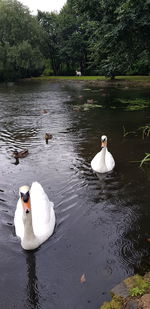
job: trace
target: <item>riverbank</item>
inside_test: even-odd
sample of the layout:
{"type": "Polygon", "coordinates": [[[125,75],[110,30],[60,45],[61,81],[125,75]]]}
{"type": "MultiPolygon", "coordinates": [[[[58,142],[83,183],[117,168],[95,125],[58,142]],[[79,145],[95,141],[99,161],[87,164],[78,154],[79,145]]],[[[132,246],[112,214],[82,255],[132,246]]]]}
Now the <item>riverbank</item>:
{"type": "Polygon", "coordinates": [[[61,81],[65,80],[81,81],[86,81],[90,83],[95,85],[105,87],[114,86],[133,87],[140,87],[138,86],[150,87],[150,76],[116,76],[116,78],[112,80],[111,79],[104,76],[41,76],[39,77],[34,77],[31,79],[38,80],[57,80],[61,81]]]}
{"type": "Polygon", "coordinates": [[[143,276],[143,277],[139,275],[135,275],[124,280],[119,284],[113,288],[110,292],[112,296],[112,300],[110,302],[106,302],[99,308],[102,309],[149,309],[150,307],[150,271],[143,276]]]}

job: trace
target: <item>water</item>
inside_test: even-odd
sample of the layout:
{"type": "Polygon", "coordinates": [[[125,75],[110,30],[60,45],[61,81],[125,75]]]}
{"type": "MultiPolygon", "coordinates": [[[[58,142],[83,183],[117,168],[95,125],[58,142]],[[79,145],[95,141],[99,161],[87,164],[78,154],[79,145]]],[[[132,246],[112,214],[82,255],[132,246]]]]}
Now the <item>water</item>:
{"type": "Polygon", "coordinates": [[[123,125],[127,131],[133,131],[150,122],[150,109],[128,112],[118,104],[117,98],[149,98],[150,89],[106,88],[98,88],[88,85],[83,82],[35,82],[28,81],[0,87],[0,144],[1,148],[0,165],[1,174],[0,181],[0,297],[0,309],[48,308],[53,309],[61,308],[66,309],[98,309],[103,302],[110,299],[109,290],[129,275],[143,271],[149,267],[149,244],[147,240],[150,236],[150,199],[149,194],[150,170],[148,166],[139,169],[139,164],[130,161],[143,159],[145,153],[150,151],[148,138],[142,139],[140,135],[123,137],[123,125]],[[26,184],[30,185],[35,180],[39,181],[55,206],[57,221],[55,232],[51,238],[38,249],[32,252],[27,252],[22,249],[14,231],[13,221],[18,195],[18,190],[21,185],[26,184]],[[103,133],[108,136],[108,147],[116,160],[116,168],[110,173],[98,176],[92,172],[90,165],[91,159],[100,149],[100,137],[103,133]],[[12,151],[24,149],[28,147],[29,155],[17,164],[12,156],[12,151]],[[83,104],[91,98],[103,107],[90,110],[83,110],[83,104]],[[53,133],[53,138],[46,144],[44,138],[46,132],[53,133]],[[81,282],[81,277],[84,273],[85,282],[81,282]]]}

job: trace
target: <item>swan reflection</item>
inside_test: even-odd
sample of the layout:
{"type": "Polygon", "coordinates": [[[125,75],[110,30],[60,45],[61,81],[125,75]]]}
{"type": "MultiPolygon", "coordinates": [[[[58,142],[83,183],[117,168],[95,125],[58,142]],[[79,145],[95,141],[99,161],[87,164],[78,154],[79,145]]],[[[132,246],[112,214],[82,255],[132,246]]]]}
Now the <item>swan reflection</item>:
{"type": "Polygon", "coordinates": [[[38,280],[36,272],[36,260],[35,253],[33,252],[27,252],[26,255],[27,274],[27,308],[40,309],[39,299],[40,297],[38,287],[38,280]]]}

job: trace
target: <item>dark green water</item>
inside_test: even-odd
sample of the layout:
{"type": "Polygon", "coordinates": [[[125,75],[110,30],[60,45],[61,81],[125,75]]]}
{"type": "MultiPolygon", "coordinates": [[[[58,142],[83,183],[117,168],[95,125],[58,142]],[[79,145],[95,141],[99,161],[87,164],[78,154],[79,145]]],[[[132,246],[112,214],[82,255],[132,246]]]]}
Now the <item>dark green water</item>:
{"type": "Polygon", "coordinates": [[[150,236],[150,167],[146,166],[139,168],[139,164],[130,161],[143,159],[145,152],[150,152],[149,138],[142,139],[141,134],[123,137],[123,125],[127,131],[134,131],[150,122],[150,108],[140,111],[126,111],[126,104],[119,104],[118,99],[131,100],[139,99],[148,101],[150,97],[150,89],[108,88],[100,88],[92,87],[82,82],[33,82],[29,81],[12,85],[0,86],[0,144],[1,148],[0,163],[1,176],[0,183],[0,308],[11,309],[37,308],[64,309],[96,309],[106,300],[110,299],[109,290],[126,277],[149,268],[149,248],[150,244],[147,240],[150,236]],[[35,180],[39,181],[48,195],[50,200],[54,202],[57,219],[57,223],[54,235],[35,252],[24,252],[14,232],[13,220],[18,196],[19,187],[24,184],[30,185],[35,180]],[[104,133],[108,138],[108,149],[112,153],[116,163],[115,169],[109,174],[97,176],[92,172],[90,164],[93,157],[100,149],[100,137],[104,133]],[[12,154],[12,150],[28,148],[30,154],[16,165],[12,154]],[[103,105],[89,110],[83,104],[92,99],[96,105],[103,105]],[[53,139],[46,144],[44,138],[45,131],[53,133],[53,139]],[[85,273],[86,282],[80,283],[80,277],[85,273]]]}

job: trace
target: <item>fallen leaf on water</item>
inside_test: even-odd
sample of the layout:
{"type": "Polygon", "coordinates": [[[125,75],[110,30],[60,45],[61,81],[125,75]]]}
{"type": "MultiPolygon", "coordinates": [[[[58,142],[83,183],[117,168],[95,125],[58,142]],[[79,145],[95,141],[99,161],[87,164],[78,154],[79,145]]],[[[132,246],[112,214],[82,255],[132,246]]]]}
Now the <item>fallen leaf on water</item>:
{"type": "Polygon", "coordinates": [[[86,279],[85,274],[81,274],[83,275],[80,277],[80,282],[82,283],[86,282],[86,279]]]}
{"type": "Polygon", "coordinates": [[[150,238],[148,238],[147,241],[150,242],[150,238]]]}

